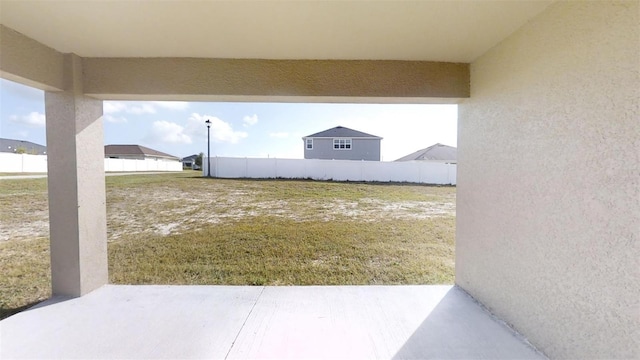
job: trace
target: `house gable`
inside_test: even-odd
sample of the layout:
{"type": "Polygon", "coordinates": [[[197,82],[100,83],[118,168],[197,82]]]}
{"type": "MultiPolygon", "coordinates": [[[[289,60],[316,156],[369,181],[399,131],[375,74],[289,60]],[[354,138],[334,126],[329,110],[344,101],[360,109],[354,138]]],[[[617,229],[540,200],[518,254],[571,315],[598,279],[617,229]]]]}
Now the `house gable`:
{"type": "Polygon", "coordinates": [[[305,159],[367,160],[372,161],[380,161],[380,146],[382,137],[377,136],[344,127],[340,126],[303,137],[304,147],[304,155],[305,159]]]}

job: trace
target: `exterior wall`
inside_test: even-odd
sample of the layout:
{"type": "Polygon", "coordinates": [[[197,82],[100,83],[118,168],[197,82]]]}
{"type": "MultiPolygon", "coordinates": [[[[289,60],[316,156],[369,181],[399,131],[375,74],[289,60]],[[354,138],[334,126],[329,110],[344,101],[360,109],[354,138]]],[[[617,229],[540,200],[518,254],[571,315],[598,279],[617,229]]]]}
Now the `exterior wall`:
{"type": "Polygon", "coordinates": [[[141,155],[106,155],[106,158],[117,159],[123,159],[144,160],[166,161],[169,162],[180,162],[180,160],[176,158],[170,159],[171,158],[160,157],[141,155]]]}
{"type": "Polygon", "coordinates": [[[304,149],[304,159],[323,159],[330,160],[334,159],[339,160],[357,160],[380,161],[380,149],[381,139],[364,139],[352,138],[352,150],[335,150],[333,147],[333,138],[313,138],[313,149],[310,150],[306,149],[306,143],[303,143],[304,149]]]}
{"type": "Polygon", "coordinates": [[[84,58],[85,68],[84,89],[87,94],[103,99],[144,99],[157,100],[159,95],[171,95],[172,100],[180,99],[193,100],[255,101],[264,98],[286,98],[295,101],[320,101],[313,99],[321,97],[350,102],[350,97],[369,98],[366,102],[388,101],[392,98],[401,98],[395,102],[432,102],[430,98],[458,99],[469,97],[469,64],[420,61],[320,60],[209,59],[195,58],[84,58]]]}
{"type": "Polygon", "coordinates": [[[133,159],[119,159],[105,158],[104,160],[106,172],[125,172],[148,171],[182,171],[183,167],[182,163],[178,161],[169,161],[150,159],[141,160],[133,159]]]}
{"type": "Polygon", "coordinates": [[[61,53],[0,24],[0,75],[1,77],[43,90],[55,91],[64,89],[63,67],[64,57],[61,53]]]}
{"type": "Polygon", "coordinates": [[[456,256],[456,283],[523,334],[536,346],[552,358],[640,358],[640,201],[639,22],[639,2],[558,2],[472,64],[471,95],[459,108],[459,161],[456,256]]]}
{"type": "MultiPolygon", "coordinates": [[[[308,179],[321,180],[382,182],[403,182],[446,185],[455,185],[457,165],[453,164],[434,163],[421,161],[393,162],[373,162],[369,161],[300,159],[250,158],[236,158],[216,157],[211,159],[211,173],[212,177],[229,178],[262,178],[308,179]]],[[[206,156],[203,160],[203,176],[207,176],[207,159],[206,156]]]]}
{"type": "Polygon", "coordinates": [[[145,158],[145,156],[141,155],[105,155],[106,158],[113,159],[120,159],[139,160],[144,160],[145,158]]]}

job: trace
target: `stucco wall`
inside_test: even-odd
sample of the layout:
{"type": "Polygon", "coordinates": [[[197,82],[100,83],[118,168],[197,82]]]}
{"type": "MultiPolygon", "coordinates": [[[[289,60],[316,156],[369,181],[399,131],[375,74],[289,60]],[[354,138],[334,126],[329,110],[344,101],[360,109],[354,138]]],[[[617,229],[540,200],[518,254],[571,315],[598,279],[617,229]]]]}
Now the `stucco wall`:
{"type": "Polygon", "coordinates": [[[381,160],[381,155],[380,151],[381,139],[364,139],[352,138],[352,146],[351,150],[337,150],[333,148],[333,138],[313,138],[313,149],[307,149],[304,143],[304,159],[323,159],[330,160],[334,159],[339,160],[356,160],[379,161],[381,160]]]}
{"type": "Polygon", "coordinates": [[[638,2],[603,2],[561,2],[554,4],[533,20],[473,63],[471,67],[471,97],[459,107],[456,283],[521,332],[536,346],[552,358],[640,358],[640,192],[640,120],[639,113],[640,27],[638,2]]]}
{"type": "Polygon", "coordinates": [[[99,98],[122,98],[125,94],[130,98],[143,99],[150,95],[173,95],[173,99],[185,94],[189,100],[202,96],[210,100],[216,95],[246,101],[252,97],[331,97],[406,98],[425,102],[431,97],[455,99],[469,96],[469,64],[420,61],[312,60],[207,59],[183,58],[84,58],[84,88],[86,93],[99,98]]]}
{"type": "Polygon", "coordinates": [[[0,25],[0,75],[4,78],[43,90],[56,91],[64,88],[63,67],[64,56],[59,52],[21,34],[3,25],[0,25]]]}

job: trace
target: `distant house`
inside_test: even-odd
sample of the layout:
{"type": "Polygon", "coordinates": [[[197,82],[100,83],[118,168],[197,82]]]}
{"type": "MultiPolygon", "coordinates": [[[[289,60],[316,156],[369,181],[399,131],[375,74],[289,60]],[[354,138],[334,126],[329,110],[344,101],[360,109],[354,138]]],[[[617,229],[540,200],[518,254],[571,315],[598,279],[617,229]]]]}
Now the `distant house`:
{"type": "Polygon", "coordinates": [[[302,138],[304,143],[304,159],[328,159],[351,160],[357,160],[380,161],[381,157],[381,137],[365,133],[340,126],[307,136],[302,138]]]}
{"type": "Polygon", "coordinates": [[[396,162],[405,161],[428,161],[450,163],[457,163],[457,148],[438,143],[424,149],[419,150],[415,152],[395,160],[396,162]]]}
{"type": "Polygon", "coordinates": [[[105,158],[126,159],[132,159],[141,160],[150,159],[166,161],[174,161],[179,162],[181,158],[139,145],[105,145],[105,158]]]}
{"type": "Polygon", "coordinates": [[[22,153],[36,155],[46,155],[46,147],[29,141],[0,138],[0,152],[13,153],[22,153]]]}
{"type": "Polygon", "coordinates": [[[188,156],[181,159],[181,161],[183,165],[184,168],[191,168],[195,170],[198,170],[198,168],[195,162],[198,157],[198,154],[194,154],[189,156],[188,156]]]}

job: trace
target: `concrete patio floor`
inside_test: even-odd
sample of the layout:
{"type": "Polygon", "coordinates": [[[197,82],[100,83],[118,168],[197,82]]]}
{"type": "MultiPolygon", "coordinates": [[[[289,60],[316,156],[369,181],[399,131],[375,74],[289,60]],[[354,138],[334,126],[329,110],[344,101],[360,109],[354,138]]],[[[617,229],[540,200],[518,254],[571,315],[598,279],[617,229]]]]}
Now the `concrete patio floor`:
{"type": "Polygon", "coordinates": [[[279,359],[290,358],[481,359],[542,359],[546,358],[517,334],[490,314],[461,289],[450,286],[309,286],[275,287],[221,286],[138,286],[107,285],[83,297],[71,299],[54,298],[0,322],[0,358],[125,358],[129,359],[174,358],[264,358],[279,359]]]}

